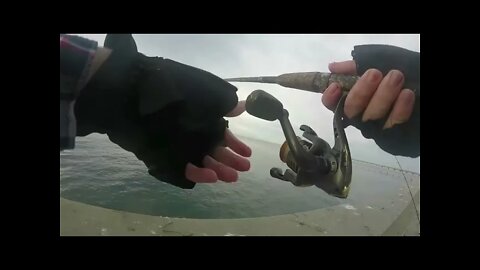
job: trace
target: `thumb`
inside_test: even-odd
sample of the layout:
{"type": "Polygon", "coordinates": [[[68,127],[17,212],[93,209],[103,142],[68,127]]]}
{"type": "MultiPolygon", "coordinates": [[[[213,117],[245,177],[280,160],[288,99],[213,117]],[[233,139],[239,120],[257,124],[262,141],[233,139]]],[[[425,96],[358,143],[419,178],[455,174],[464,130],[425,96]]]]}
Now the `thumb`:
{"type": "Polygon", "coordinates": [[[330,71],[330,72],[339,74],[352,75],[356,75],[356,63],[352,60],[348,60],[350,61],[336,62],[330,63],[328,67],[330,71]]]}
{"type": "Polygon", "coordinates": [[[246,101],[244,100],[238,102],[235,108],[226,115],[228,117],[235,117],[241,115],[246,109],[245,105],[246,101]]]}

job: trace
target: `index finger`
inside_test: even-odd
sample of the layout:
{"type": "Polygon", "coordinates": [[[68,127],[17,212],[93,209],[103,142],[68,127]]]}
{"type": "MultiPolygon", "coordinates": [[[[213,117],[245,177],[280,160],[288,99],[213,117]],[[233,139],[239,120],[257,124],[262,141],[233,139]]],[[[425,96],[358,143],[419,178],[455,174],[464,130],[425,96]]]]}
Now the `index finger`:
{"type": "Polygon", "coordinates": [[[328,67],[330,71],[330,72],[339,74],[352,75],[356,75],[356,65],[354,61],[352,60],[348,60],[350,61],[336,62],[330,63],[328,67]]]}

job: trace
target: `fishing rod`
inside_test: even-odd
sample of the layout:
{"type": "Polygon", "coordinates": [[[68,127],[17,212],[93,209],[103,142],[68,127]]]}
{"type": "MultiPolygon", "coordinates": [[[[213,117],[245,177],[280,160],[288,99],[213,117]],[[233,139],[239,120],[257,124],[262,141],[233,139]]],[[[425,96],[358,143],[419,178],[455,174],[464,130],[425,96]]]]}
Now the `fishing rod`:
{"type": "MultiPolygon", "coordinates": [[[[333,83],[340,85],[343,93],[334,112],[333,125],[335,142],[333,147],[319,137],[311,127],[303,124],[300,128],[303,132],[304,139],[296,135],[288,118],[289,114],[280,101],[270,94],[262,90],[255,90],[246,98],[246,111],[253,116],[269,121],[279,121],[286,139],[280,149],[280,158],[289,168],[283,173],[281,168],[271,168],[270,175],[275,178],[289,182],[296,186],[306,187],[314,185],[331,195],[341,198],[347,198],[349,194],[352,174],[352,163],[350,150],[344,128],[343,117],[343,110],[346,97],[359,78],[358,76],[335,74],[324,72],[300,72],[298,73],[288,73],[277,76],[227,78],[226,81],[233,82],[244,82],[278,84],[285,87],[317,93],[323,93],[333,83]]],[[[356,64],[358,74],[363,74],[368,68],[378,68],[385,74],[392,69],[397,69],[403,72],[405,76],[405,86],[413,90],[418,101],[420,96],[419,54],[402,48],[386,45],[361,45],[354,48],[352,55],[356,64]]]]}
{"type": "Polygon", "coordinates": [[[358,76],[345,75],[322,72],[300,72],[298,73],[288,73],[277,76],[248,77],[230,78],[224,80],[231,82],[249,82],[262,83],[277,84],[285,87],[317,93],[322,93],[327,89],[330,84],[335,83],[339,84],[342,90],[348,92],[353,86],[359,78],[358,76]]]}

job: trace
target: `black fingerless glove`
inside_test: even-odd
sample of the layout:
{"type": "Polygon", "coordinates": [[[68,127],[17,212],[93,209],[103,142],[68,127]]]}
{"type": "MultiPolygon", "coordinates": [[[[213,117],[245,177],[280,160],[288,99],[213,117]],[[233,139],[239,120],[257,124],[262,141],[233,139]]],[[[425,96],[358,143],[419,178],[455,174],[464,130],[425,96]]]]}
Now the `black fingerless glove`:
{"type": "Polygon", "coordinates": [[[184,188],[193,188],[195,184],[185,178],[185,168],[188,161],[202,168],[202,160],[204,156],[210,154],[216,146],[222,145],[227,122],[223,117],[237,105],[238,99],[235,87],[216,76],[205,71],[170,60],[156,57],[148,57],[138,52],[132,35],[107,35],[104,46],[112,49],[112,53],[99,69],[77,99],[75,109],[77,120],[77,134],[82,137],[93,132],[106,133],[112,141],[124,149],[133,153],[146,164],[150,174],[160,180],[184,188]]]}
{"type": "Polygon", "coordinates": [[[393,46],[385,45],[362,45],[360,46],[355,46],[352,55],[357,67],[357,73],[361,76],[369,69],[374,68],[380,70],[384,76],[392,69],[400,70],[404,75],[405,79],[404,88],[412,89],[415,93],[415,103],[413,112],[411,118],[407,122],[395,125],[391,128],[383,130],[386,119],[374,120],[362,122],[361,115],[352,119],[348,119],[346,122],[353,125],[361,131],[364,137],[374,139],[377,145],[385,151],[392,154],[414,158],[420,156],[420,53],[393,46]]]}

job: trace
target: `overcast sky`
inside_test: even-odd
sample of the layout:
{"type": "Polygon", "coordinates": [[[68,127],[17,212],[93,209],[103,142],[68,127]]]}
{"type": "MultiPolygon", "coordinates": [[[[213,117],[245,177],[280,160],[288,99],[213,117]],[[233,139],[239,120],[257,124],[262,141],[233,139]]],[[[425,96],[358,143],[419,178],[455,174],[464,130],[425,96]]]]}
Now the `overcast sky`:
{"type": "MultiPolygon", "coordinates": [[[[351,50],[355,45],[370,44],[389,44],[420,52],[420,34],[404,35],[352,35],[274,34],[134,34],[139,51],[147,55],[164,57],[203,69],[223,78],[247,76],[271,76],[294,72],[323,71],[328,73],[328,63],[335,61],[351,60],[351,50]]],[[[238,95],[240,99],[245,99],[253,90],[260,89],[267,91],[281,101],[290,113],[290,118],[297,134],[302,135],[298,128],[302,123],[312,127],[319,135],[333,146],[333,113],[326,109],[321,102],[321,94],[294,90],[275,85],[251,83],[233,83],[239,88],[238,95]]],[[[279,122],[270,122],[259,119],[244,113],[240,117],[229,119],[232,131],[241,135],[278,143],[282,143],[284,139],[279,122]]],[[[356,128],[349,126],[346,130],[353,158],[394,167],[399,167],[394,156],[383,151],[372,140],[364,138],[356,128]]],[[[398,157],[403,169],[420,172],[420,158],[415,159],[398,157]]],[[[80,34],[82,36],[98,41],[102,46],[105,38],[105,34],[80,34]]]]}

